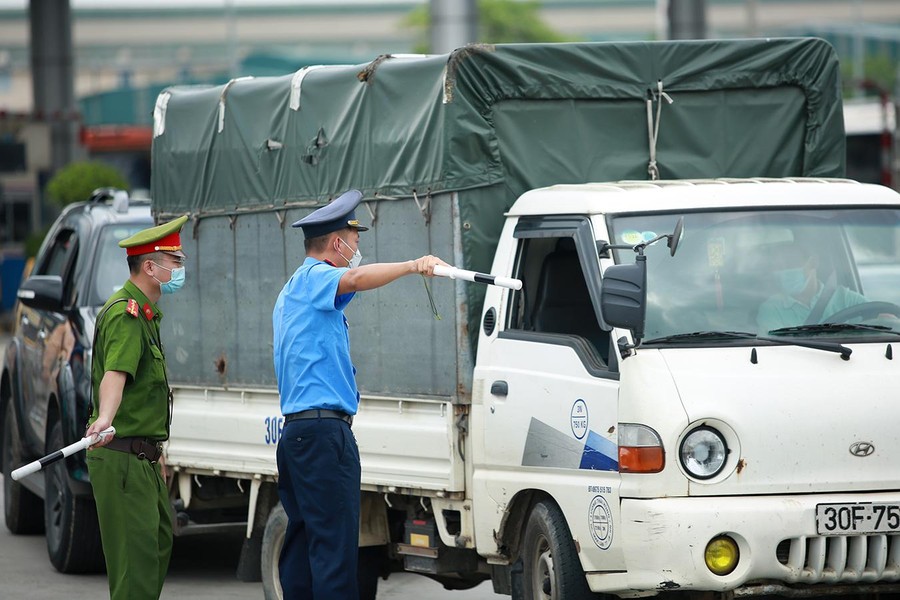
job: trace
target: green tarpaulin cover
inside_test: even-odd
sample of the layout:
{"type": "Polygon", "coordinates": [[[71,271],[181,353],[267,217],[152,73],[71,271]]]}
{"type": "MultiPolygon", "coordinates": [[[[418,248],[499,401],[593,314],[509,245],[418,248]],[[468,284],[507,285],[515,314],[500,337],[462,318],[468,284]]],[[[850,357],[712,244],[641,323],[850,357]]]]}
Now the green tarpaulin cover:
{"type": "MultiPolygon", "coordinates": [[[[788,39],[627,43],[472,45],[446,55],[419,57],[380,56],[368,65],[312,67],[286,76],[235,80],[226,85],[173,87],[162,92],[157,101],[152,159],[153,210],[159,218],[188,213],[195,217],[320,205],[351,187],[362,190],[366,200],[392,199],[458,191],[462,268],[489,271],[505,210],[526,190],[554,184],[649,178],[654,151],[659,178],[844,176],[845,149],[838,60],[827,41],[811,39],[788,39]],[[649,138],[658,129],[655,144],[649,138]]],[[[470,331],[476,332],[483,288],[467,286],[470,331]]]]}
{"type": "Polygon", "coordinates": [[[842,176],[845,169],[838,61],[831,46],[820,39],[774,39],[770,40],[470,46],[450,54],[424,57],[380,57],[368,65],[322,67],[284,76],[238,80],[216,87],[175,87],[165,90],[158,100],[151,189],[157,213],[204,213],[279,206],[296,202],[323,202],[351,187],[361,189],[367,198],[391,198],[500,185],[510,201],[527,189],[557,183],[649,178],[647,94],[658,96],[658,81],[673,103],[662,100],[657,148],[658,171],[662,179],[728,176],[842,176]]]}

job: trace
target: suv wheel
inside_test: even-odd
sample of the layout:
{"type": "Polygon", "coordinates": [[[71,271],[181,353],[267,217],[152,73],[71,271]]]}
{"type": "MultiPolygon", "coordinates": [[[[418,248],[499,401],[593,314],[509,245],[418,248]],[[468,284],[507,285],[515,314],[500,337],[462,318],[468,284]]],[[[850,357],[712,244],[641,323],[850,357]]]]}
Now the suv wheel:
{"type": "MultiPolygon", "coordinates": [[[[104,567],[104,562],[97,513],[93,499],[89,497],[75,497],[70,488],[65,460],[59,460],[45,467],[45,487],[44,520],[48,553],[52,565],[61,573],[101,572],[104,567]]],[[[47,443],[47,453],[53,452],[64,446],[61,422],[57,421],[52,427],[47,443]]]]}
{"type": "Polygon", "coordinates": [[[22,465],[21,450],[22,446],[16,425],[12,398],[8,398],[4,417],[2,459],[2,466],[5,522],[8,529],[14,534],[34,534],[43,532],[43,521],[42,516],[43,508],[41,499],[37,496],[23,487],[21,483],[12,480],[10,473],[16,468],[22,465]]]}

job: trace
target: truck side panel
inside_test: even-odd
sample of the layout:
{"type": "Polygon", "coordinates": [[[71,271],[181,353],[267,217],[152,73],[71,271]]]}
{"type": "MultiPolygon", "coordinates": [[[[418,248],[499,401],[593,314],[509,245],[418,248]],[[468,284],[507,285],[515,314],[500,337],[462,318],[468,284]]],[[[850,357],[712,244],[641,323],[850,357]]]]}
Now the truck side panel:
{"type": "MultiPolygon", "coordinates": [[[[169,359],[170,383],[219,388],[275,388],[272,352],[272,309],[280,289],[305,257],[302,232],[288,225],[308,213],[310,208],[241,215],[237,218],[213,217],[186,226],[182,237],[187,257],[188,283],[180,293],[164,300],[163,338],[169,359]]],[[[428,281],[440,319],[434,317],[422,277],[409,276],[381,289],[358,294],[346,312],[351,330],[351,349],[361,394],[419,396],[467,401],[471,372],[458,363],[471,364],[467,333],[457,330],[464,322],[465,309],[459,306],[455,282],[438,278],[428,281]],[[463,386],[456,385],[461,372],[463,386]]],[[[428,252],[454,262],[455,195],[446,194],[429,199],[429,224],[413,200],[381,201],[373,206],[374,216],[363,205],[356,214],[365,225],[378,224],[360,238],[364,263],[410,260],[428,252]]]]}

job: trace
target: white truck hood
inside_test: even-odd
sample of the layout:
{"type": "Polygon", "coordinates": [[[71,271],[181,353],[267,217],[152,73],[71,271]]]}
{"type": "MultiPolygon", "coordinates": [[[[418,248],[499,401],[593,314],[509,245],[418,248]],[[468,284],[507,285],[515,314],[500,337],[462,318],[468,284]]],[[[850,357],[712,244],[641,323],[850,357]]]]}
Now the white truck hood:
{"type": "MultiPolygon", "coordinates": [[[[713,483],[690,483],[690,495],[753,494],[898,489],[897,462],[900,451],[900,361],[886,358],[887,343],[849,344],[853,351],[849,361],[842,360],[838,354],[793,346],[761,346],[756,348],[757,364],[751,362],[751,348],[669,349],[659,351],[669,370],[689,421],[695,425],[705,419],[719,419],[732,427],[739,439],[740,464],[726,479],[713,483]]],[[[672,467],[678,466],[677,440],[665,440],[672,467]]]]}

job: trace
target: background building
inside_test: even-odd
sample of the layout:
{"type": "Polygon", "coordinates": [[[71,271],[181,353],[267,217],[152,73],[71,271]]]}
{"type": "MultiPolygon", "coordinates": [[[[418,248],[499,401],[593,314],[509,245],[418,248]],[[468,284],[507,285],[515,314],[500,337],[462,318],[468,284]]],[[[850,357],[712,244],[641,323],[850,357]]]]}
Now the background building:
{"type": "MultiPolygon", "coordinates": [[[[51,220],[53,209],[40,201],[40,191],[54,169],[50,140],[56,122],[74,123],[80,133],[79,156],[97,157],[120,167],[135,188],[149,187],[149,148],[153,106],[159,90],[174,83],[222,82],[237,76],[285,74],[311,64],[364,63],[383,53],[411,53],[422,40],[423,32],[410,25],[410,12],[429,4],[429,0],[265,0],[254,2],[235,0],[165,0],[133,2],[122,0],[70,0],[75,110],[48,113],[34,109],[31,50],[33,31],[45,35],[29,25],[29,0],[0,0],[0,243],[19,241],[51,220]]],[[[832,41],[843,62],[846,81],[869,79],[893,93],[900,56],[900,0],[543,0],[537,10],[542,21],[566,39],[592,41],[664,39],[667,35],[667,2],[692,1],[705,9],[706,38],[817,35],[832,41]]]]}

